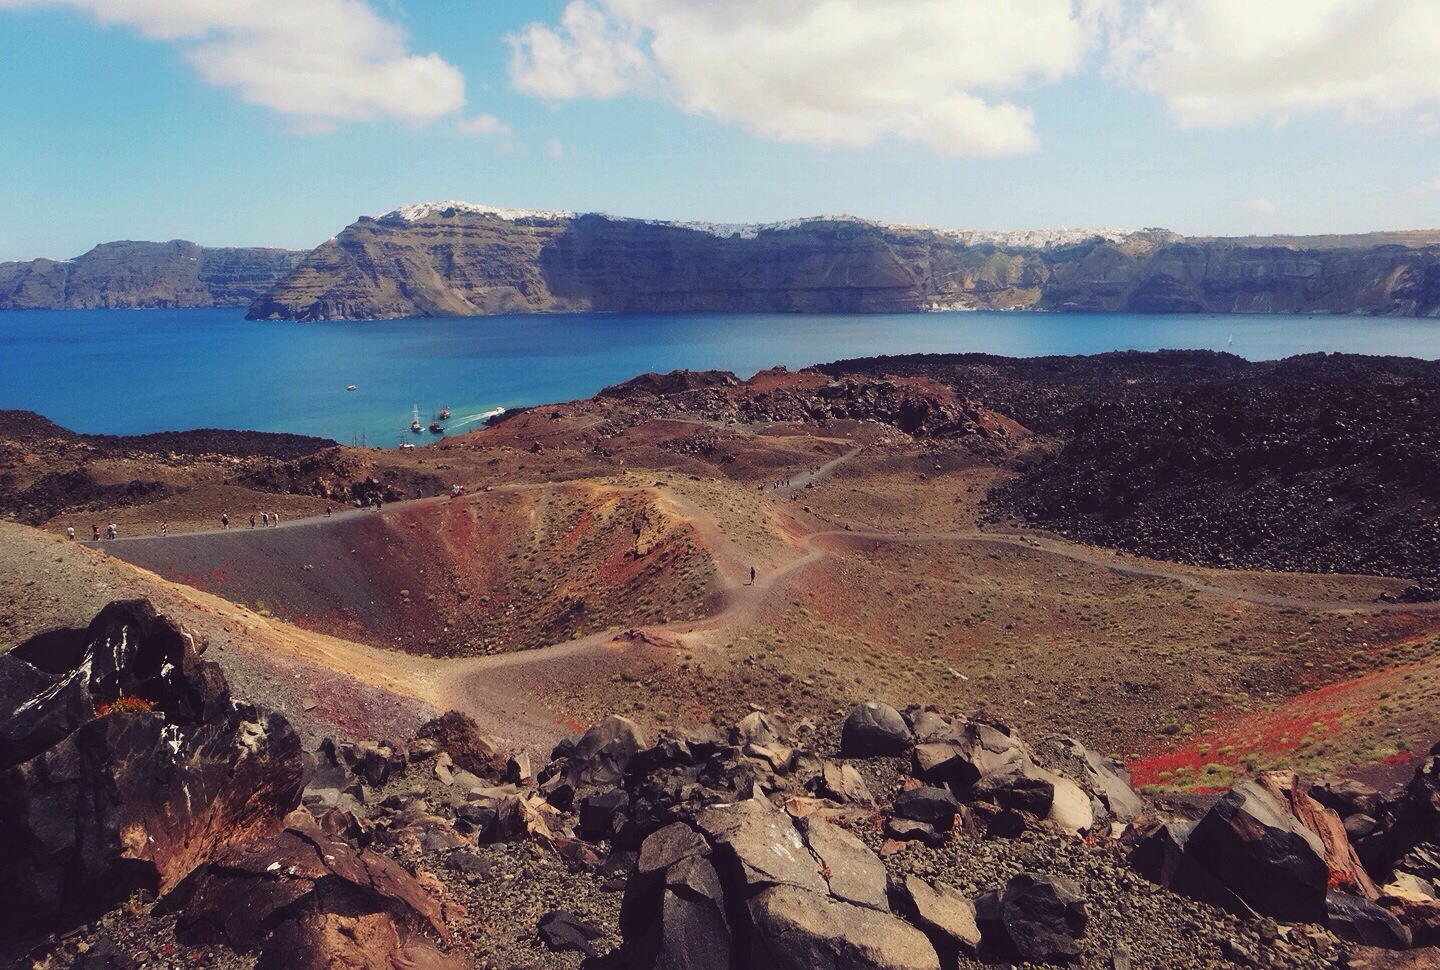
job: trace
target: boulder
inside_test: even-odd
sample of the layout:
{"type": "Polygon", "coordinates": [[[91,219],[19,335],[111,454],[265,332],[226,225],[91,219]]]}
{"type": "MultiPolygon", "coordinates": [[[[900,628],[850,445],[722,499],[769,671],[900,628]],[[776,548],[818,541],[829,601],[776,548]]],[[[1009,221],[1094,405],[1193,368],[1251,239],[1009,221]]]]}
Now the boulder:
{"type": "Polygon", "coordinates": [[[953,726],[949,720],[933,710],[925,709],[907,709],[905,715],[917,744],[941,741],[952,736],[953,726]]]}
{"type": "Polygon", "coordinates": [[[1067,778],[1051,774],[1050,779],[1052,787],[1052,799],[1046,820],[1059,830],[1070,835],[1081,835],[1091,830],[1096,821],[1091,799],[1075,782],[1067,778]]]}
{"type": "Polygon", "coordinates": [[[1050,814],[1054,801],[1057,776],[1043,770],[1032,762],[1017,760],[1006,764],[997,770],[982,774],[969,790],[968,800],[988,802],[1002,809],[1023,812],[1037,818],[1045,818],[1050,814]]]}
{"type": "Polygon", "coordinates": [[[1046,747],[1060,763],[1056,765],[1094,794],[1108,814],[1119,821],[1127,821],[1144,811],[1144,804],[1131,785],[1129,774],[1121,762],[1097,755],[1074,738],[1060,737],[1051,740],[1046,747]]]}
{"type": "Polygon", "coordinates": [[[937,847],[945,843],[948,834],[936,830],[933,826],[924,822],[895,817],[885,819],[884,835],[899,842],[918,841],[930,847],[937,847]]]}
{"type": "Polygon", "coordinates": [[[106,606],[87,628],[28,642],[0,658],[0,830],[5,833],[0,875],[8,900],[0,910],[0,938],[11,939],[88,919],[140,890],[158,894],[169,890],[196,866],[231,845],[273,833],[300,800],[303,761],[298,737],[283,716],[252,707],[233,705],[220,667],[199,659],[193,639],[145,601],[119,601],[106,606]]]}
{"type": "Polygon", "coordinates": [[[592,942],[604,935],[604,931],[594,923],[581,919],[567,910],[551,910],[542,915],[537,922],[537,935],[547,948],[555,952],[577,952],[592,957],[597,955],[592,942]]]}
{"type": "Polygon", "coordinates": [[[1311,785],[1308,791],[1309,796],[1325,807],[1335,810],[1342,819],[1358,814],[1374,817],[1379,815],[1382,804],[1382,798],[1379,792],[1370,786],[1358,781],[1346,779],[1342,780],[1329,780],[1311,785]]]}
{"type": "Polygon", "coordinates": [[[869,701],[853,709],[842,725],[840,750],[841,756],[861,758],[902,755],[912,745],[913,737],[910,728],[900,714],[891,706],[875,701],[869,701]]]}
{"type": "Polygon", "coordinates": [[[613,714],[588,729],[574,744],[552,753],[552,760],[563,756],[567,762],[564,772],[565,780],[578,789],[587,784],[614,785],[622,780],[632,758],[648,745],[636,724],[628,719],[613,714]]]}
{"type": "Polygon", "coordinates": [[[947,831],[953,826],[955,817],[960,807],[954,796],[946,789],[926,786],[921,786],[904,791],[895,797],[892,806],[893,813],[898,817],[925,823],[940,831],[947,831]]]}
{"type": "Polygon", "coordinates": [[[496,782],[504,777],[506,760],[495,743],[483,734],[474,720],[467,715],[452,710],[424,724],[417,733],[417,738],[434,740],[456,765],[480,778],[496,782]]]}
{"type": "Polygon", "coordinates": [[[1067,878],[1023,872],[1011,878],[1002,892],[992,892],[976,900],[976,917],[982,940],[986,947],[1031,963],[1055,963],[1071,961],[1079,957],[1081,949],[1077,941],[1084,933],[1087,922],[1086,906],[1077,886],[1067,878]]]}
{"type": "Polygon", "coordinates": [[[743,890],[747,895],[765,886],[780,884],[793,886],[823,895],[828,892],[828,887],[809,850],[789,817],[762,800],[751,799],[733,805],[711,808],[702,813],[697,821],[698,828],[715,848],[717,858],[734,867],[743,890]]]}
{"type": "Polygon", "coordinates": [[[1186,852],[1186,845],[1196,823],[1186,822],[1162,823],[1147,819],[1139,824],[1133,836],[1135,844],[1129,858],[1130,863],[1140,875],[1181,895],[1207,903],[1242,917],[1254,917],[1255,911],[1229,887],[1222,878],[1186,852]]]}
{"type": "Polygon", "coordinates": [[[344,758],[353,773],[373,788],[382,787],[391,777],[404,771],[408,762],[406,752],[403,747],[369,741],[361,741],[342,749],[344,758]]]}
{"type": "Polygon", "coordinates": [[[789,740],[789,730],[784,718],[778,715],[756,711],[749,714],[729,730],[730,743],[738,747],[753,744],[764,746],[783,745],[789,740]]]}
{"type": "Polygon", "coordinates": [[[728,970],[730,964],[731,930],[725,908],[725,893],[711,859],[711,848],[705,839],[687,824],[675,822],[651,834],[642,844],[633,875],[627,882],[619,920],[626,945],[628,965],[638,968],[684,968],[688,970],[728,970]]]}
{"type": "Polygon", "coordinates": [[[875,800],[860,772],[853,765],[837,762],[827,761],[822,764],[815,786],[816,794],[841,804],[849,804],[864,808],[874,808],[875,800]]]}
{"type": "Polygon", "coordinates": [[[1331,891],[1326,896],[1326,926],[1339,938],[1352,942],[1389,949],[1409,949],[1413,943],[1410,930],[1388,910],[1374,902],[1343,893],[1331,891]]]}
{"type": "Polygon", "coordinates": [[[946,966],[953,965],[960,954],[975,956],[981,939],[974,902],[948,886],[941,884],[933,887],[924,880],[912,874],[897,881],[895,894],[900,900],[898,908],[909,920],[927,934],[946,966]]]}
{"type": "Polygon", "coordinates": [[[392,970],[398,966],[411,970],[463,970],[469,964],[459,957],[445,954],[424,940],[411,935],[398,938],[394,925],[386,915],[379,913],[359,913],[320,912],[308,914],[280,923],[256,961],[255,970],[392,970]]]}
{"type": "Polygon", "coordinates": [[[854,905],[788,885],[774,885],[748,900],[745,907],[751,921],[749,966],[789,970],[811,970],[818,967],[843,967],[858,970],[939,970],[937,953],[923,933],[892,915],[854,905]]]}
{"type": "Polygon", "coordinates": [[[585,797],[581,802],[579,812],[579,830],[581,837],[591,842],[597,842],[617,835],[625,822],[625,812],[629,804],[629,799],[624,789],[609,789],[585,797]]]}
{"type": "Polygon", "coordinates": [[[522,785],[530,785],[534,780],[534,776],[529,755],[524,751],[507,758],[504,780],[511,784],[522,785]]]}
{"type": "Polygon", "coordinates": [[[846,902],[884,912],[890,912],[885,868],[873,851],[851,833],[814,814],[800,822],[799,827],[810,850],[819,861],[822,875],[828,885],[829,895],[846,902]]]}
{"type": "Polygon", "coordinates": [[[1215,875],[1258,913],[1289,922],[1320,922],[1325,918],[1328,877],[1324,845],[1316,834],[1305,827],[1273,791],[1252,780],[1243,782],[1221,796],[1190,833],[1183,851],[1215,875]]]}
{"type": "Polygon", "coordinates": [[[326,833],[303,811],[289,816],[286,828],[274,837],[228,848],[190,875],[156,904],[158,913],[176,913],[175,937],[185,944],[226,944],[239,950],[259,950],[261,967],[382,967],[414,965],[449,968],[464,966],[462,961],[443,956],[427,941],[427,935],[449,940],[440,903],[403,868],[379,853],[356,849],[343,839],[326,833]]]}

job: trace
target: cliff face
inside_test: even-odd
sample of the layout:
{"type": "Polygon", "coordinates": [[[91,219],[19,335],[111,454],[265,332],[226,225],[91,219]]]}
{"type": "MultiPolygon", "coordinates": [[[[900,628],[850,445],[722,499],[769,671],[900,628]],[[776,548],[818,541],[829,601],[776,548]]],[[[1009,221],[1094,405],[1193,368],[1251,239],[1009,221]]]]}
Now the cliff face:
{"type": "Polygon", "coordinates": [[[209,248],[179,240],[164,243],[123,241],[102,244],[70,261],[41,260],[0,263],[0,309],[151,308],[247,306],[293,270],[305,254],[301,252],[261,248],[209,248]]]}
{"type": "Polygon", "coordinates": [[[362,218],[313,252],[248,311],[251,318],[317,319],[592,311],[669,312],[898,312],[943,308],[1020,308],[1154,312],[1325,312],[1440,316],[1440,239],[1433,234],[1266,239],[1187,239],[1165,231],[988,235],[886,225],[847,217],[827,217],[766,226],[710,226],[563,213],[496,210],[456,202],[407,207],[378,218],[362,218]]]}

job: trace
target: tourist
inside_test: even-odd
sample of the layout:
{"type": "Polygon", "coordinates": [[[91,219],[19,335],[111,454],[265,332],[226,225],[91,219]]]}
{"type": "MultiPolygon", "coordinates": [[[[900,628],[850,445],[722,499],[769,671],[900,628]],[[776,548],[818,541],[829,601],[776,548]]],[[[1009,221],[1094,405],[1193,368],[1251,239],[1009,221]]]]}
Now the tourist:
{"type": "Polygon", "coordinates": [[[325,516],[330,517],[332,513],[331,506],[327,503],[325,507],[325,516]]]}
{"type": "Polygon", "coordinates": [[[109,540],[113,540],[117,538],[118,534],[118,530],[116,524],[112,522],[107,525],[106,532],[106,538],[109,540]]]}
{"type": "Polygon", "coordinates": [[[249,516],[249,526],[251,529],[255,528],[256,523],[254,514],[252,512],[249,516]]]}
{"type": "Polygon", "coordinates": [[[221,517],[222,529],[228,529],[229,525],[228,513],[222,513],[221,517]]]}
{"type": "Polygon", "coordinates": [[[271,521],[273,527],[278,527],[279,523],[279,517],[278,513],[271,513],[271,521]]]}
{"type": "Polygon", "coordinates": [[[756,570],[754,566],[750,566],[750,585],[754,585],[756,578],[756,570]]]}
{"type": "Polygon", "coordinates": [[[159,530],[161,537],[168,537],[168,529],[167,522],[163,521],[161,522],[159,530]]]}
{"type": "Polygon", "coordinates": [[[98,541],[101,537],[98,525],[93,523],[92,524],[91,528],[92,532],[92,541],[98,541]]]}
{"type": "Polygon", "coordinates": [[[266,512],[262,512],[262,527],[269,527],[269,514],[266,512]]]}
{"type": "Polygon", "coordinates": [[[65,531],[66,537],[69,540],[73,541],[75,538],[75,531],[73,527],[67,527],[65,531]]]}

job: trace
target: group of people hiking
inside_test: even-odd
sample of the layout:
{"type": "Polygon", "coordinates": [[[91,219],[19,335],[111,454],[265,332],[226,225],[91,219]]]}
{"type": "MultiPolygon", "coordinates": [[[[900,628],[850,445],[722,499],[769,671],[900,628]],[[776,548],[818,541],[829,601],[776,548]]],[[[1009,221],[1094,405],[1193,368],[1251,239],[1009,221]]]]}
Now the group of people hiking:
{"type": "MultiPolygon", "coordinates": [[[[278,527],[280,520],[278,513],[268,512],[260,512],[260,527],[278,527]]],[[[249,514],[249,528],[256,528],[257,524],[255,513],[249,514]]],[[[223,528],[228,528],[228,516],[222,513],[221,519],[223,528]]]]}

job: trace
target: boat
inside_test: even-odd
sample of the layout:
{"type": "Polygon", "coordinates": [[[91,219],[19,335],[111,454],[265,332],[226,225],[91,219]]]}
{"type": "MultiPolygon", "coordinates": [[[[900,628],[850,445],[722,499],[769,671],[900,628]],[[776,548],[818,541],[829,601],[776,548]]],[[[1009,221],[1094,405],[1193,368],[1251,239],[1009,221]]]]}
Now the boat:
{"type": "Polygon", "coordinates": [[[442,421],[448,420],[452,414],[451,409],[447,406],[442,406],[437,413],[437,420],[442,421]]]}
{"type": "Polygon", "coordinates": [[[419,418],[418,411],[418,406],[412,406],[412,419],[410,423],[410,431],[417,434],[422,432],[422,425],[419,418]]]}
{"type": "Polygon", "coordinates": [[[428,428],[429,432],[433,434],[444,434],[444,429],[438,420],[429,423],[428,428]]]}
{"type": "Polygon", "coordinates": [[[414,449],[416,446],[412,442],[406,441],[401,441],[398,446],[401,449],[414,449]]]}
{"type": "Polygon", "coordinates": [[[346,388],[347,391],[354,391],[357,389],[357,385],[352,383],[347,385],[346,388]]]}

